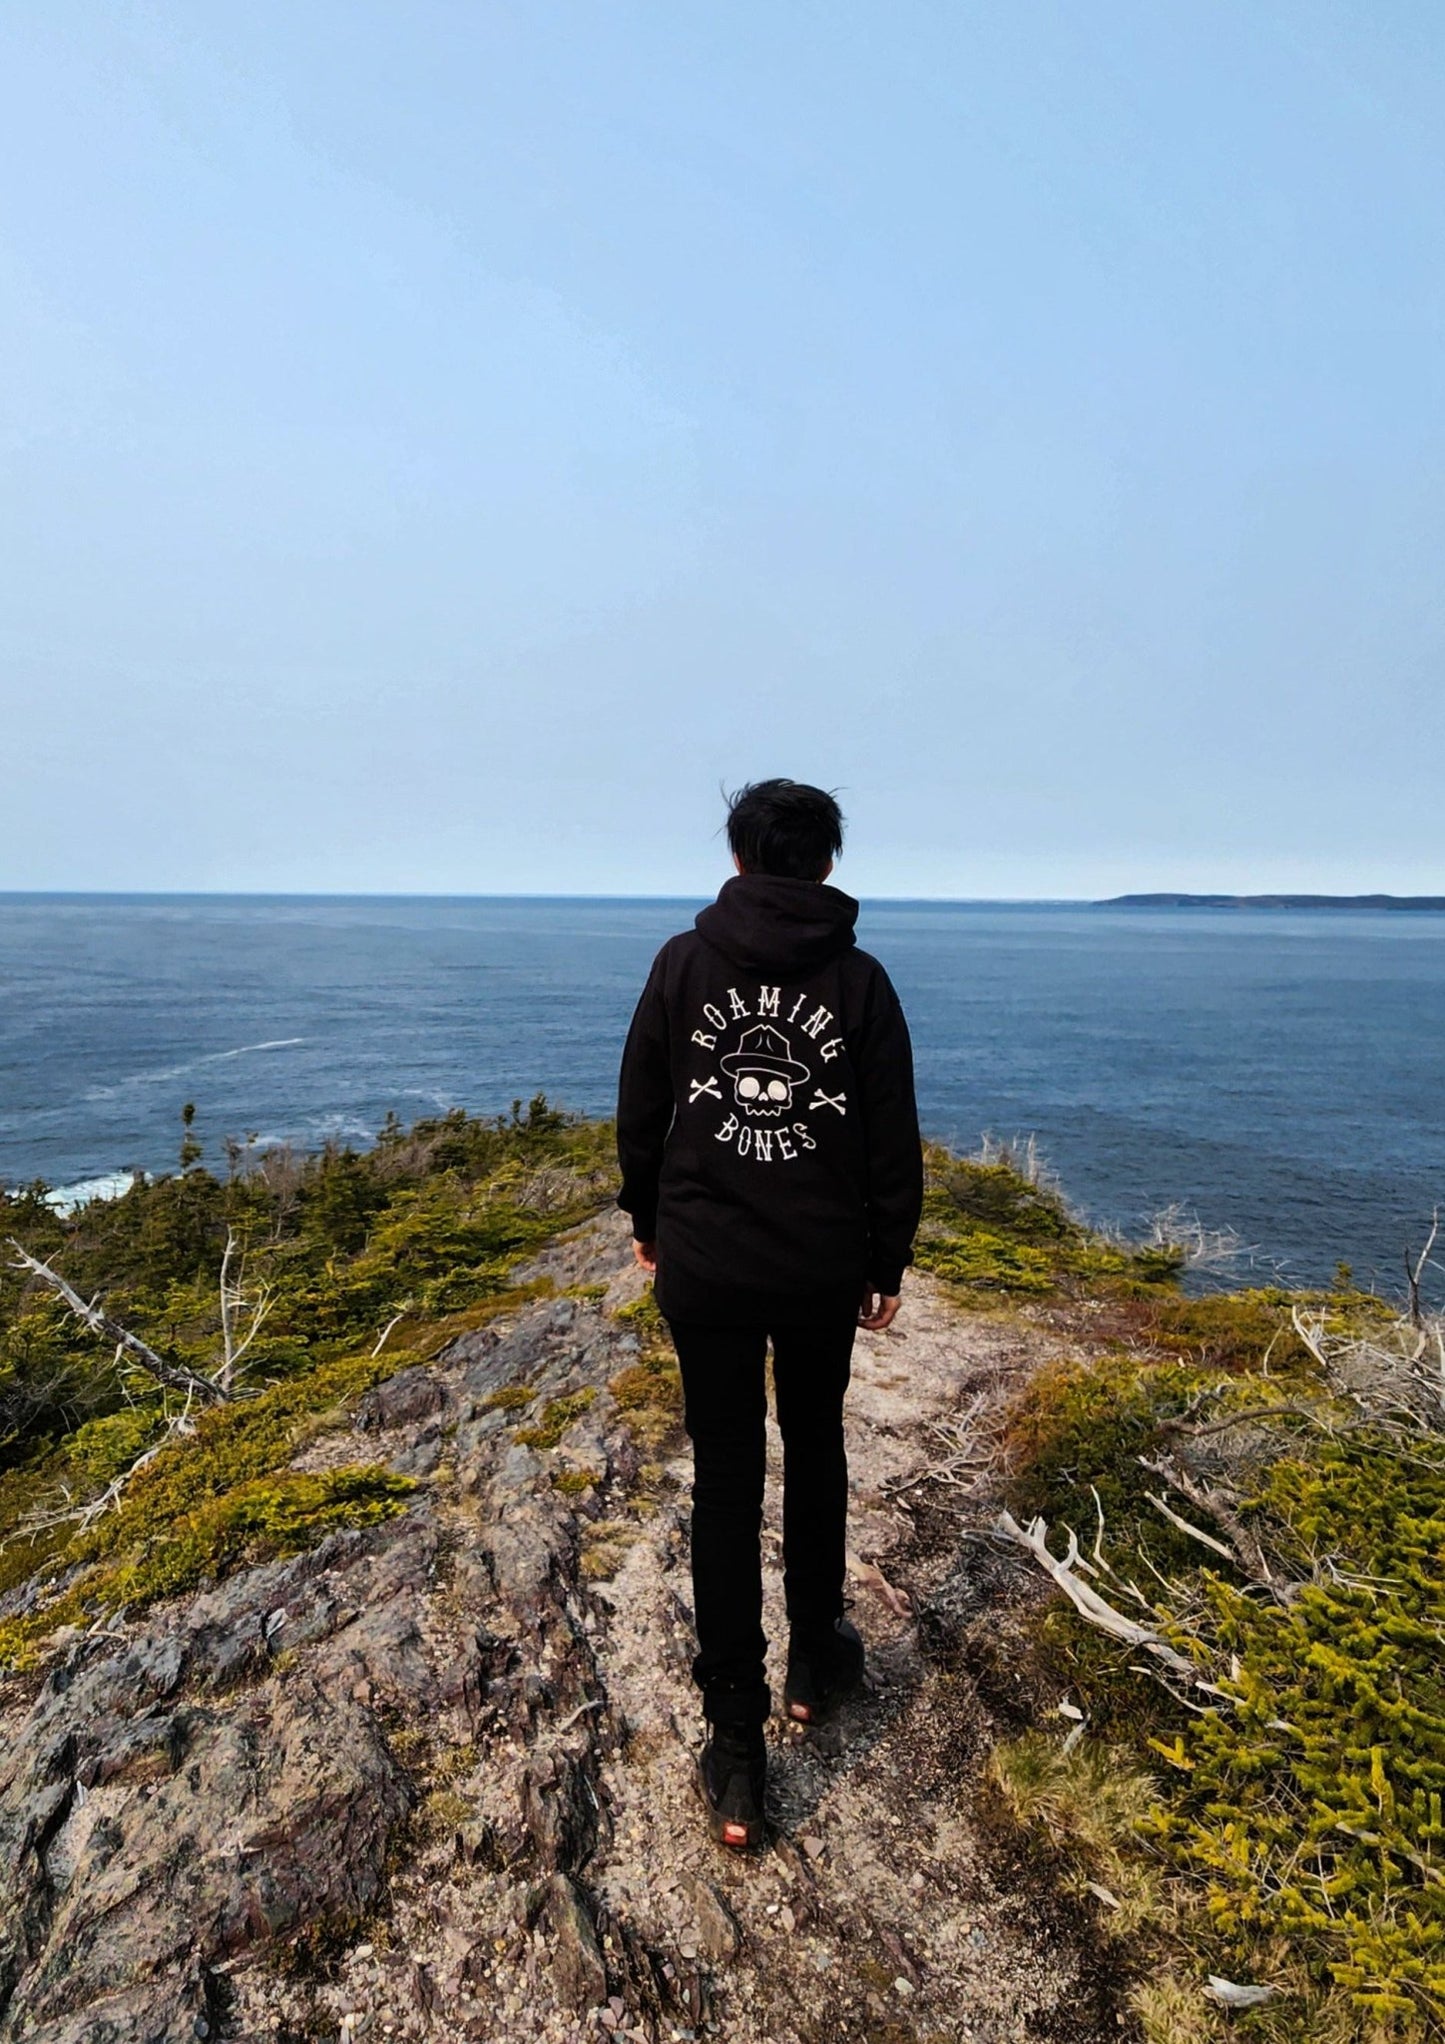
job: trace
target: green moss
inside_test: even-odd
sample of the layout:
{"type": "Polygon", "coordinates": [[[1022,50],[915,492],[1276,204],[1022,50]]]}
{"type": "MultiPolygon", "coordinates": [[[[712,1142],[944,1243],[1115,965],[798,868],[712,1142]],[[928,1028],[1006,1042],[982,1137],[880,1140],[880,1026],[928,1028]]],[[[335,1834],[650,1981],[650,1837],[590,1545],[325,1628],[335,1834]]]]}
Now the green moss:
{"type": "Polygon", "coordinates": [[[376,1464],[342,1466],[317,1473],[283,1472],[241,1484],[170,1522],[165,1543],[120,1551],[112,1542],[108,1551],[123,1557],[85,1586],[87,1596],[110,1606],[136,1607],[230,1572],[243,1559],[248,1562],[296,1552],[337,1528],[372,1525],[402,1510],[417,1484],[376,1464]]]}
{"type": "Polygon", "coordinates": [[[676,1359],[670,1349],[648,1349],[637,1363],[626,1368],[611,1379],[608,1387],[632,1432],[644,1448],[654,1453],[679,1433],[683,1414],[683,1395],[681,1378],[676,1359]]]}
{"type": "Polygon", "coordinates": [[[1082,1896],[1090,1882],[1106,1887],[1115,1900],[1106,1925],[1113,1934],[1129,1933],[1162,1913],[1157,1883],[1136,1847],[1155,1801],[1155,1784],[1128,1752],[1088,1738],[1070,1747],[1065,1740],[1034,1730],[994,1748],[989,1770],[1017,1825],[1034,1834],[1050,1853],[1068,1857],[1076,1872],[1075,1887],[1082,1896]]]}
{"type": "MultiPolygon", "coordinates": [[[[88,1605],[100,1609],[118,1584],[135,1603],[298,1536],[319,1537],[334,1523],[361,1523],[393,1493],[335,1471],[333,1490],[282,1472],[316,1434],[345,1423],[362,1391],[470,1328],[556,1287],[547,1277],[514,1287],[510,1273],[533,1246],[592,1212],[611,1187],[609,1128],[556,1113],[540,1097],[508,1118],[445,1117],[387,1130],[373,1152],[249,1158],[233,1145],[233,1175],[223,1183],[196,1167],[61,1219],[37,1193],[0,1197],[0,1233],[13,1234],[170,1359],[209,1375],[219,1363],[218,1274],[228,1231],[237,1246],[230,1275],[271,1304],[231,1403],[191,1411],[186,1435],[166,1434],[178,1403],[62,1310],[55,1298],[0,1260],[0,1593],[36,1576],[44,1586],[79,1565],[88,1605]],[[18,1530],[47,1511],[95,1497],[133,1468],[117,1505],[85,1531],[72,1524],[32,1536],[18,1530]],[[136,1470],[137,1457],[160,1442],[155,1458],[136,1470]],[[389,1327],[385,1351],[374,1357],[377,1334],[389,1327]],[[176,1583],[166,1578],[166,1553],[175,1557],[176,1583]]],[[[4,1634],[3,1652],[30,1651],[51,1627],[86,1616],[79,1601],[56,1599],[4,1634]]]]}
{"type": "Polygon", "coordinates": [[[683,1411],[682,1383],[670,1334],[650,1286],[615,1316],[635,1331],[639,1338],[640,1358],[610,1379],[609,1389],[632,1432],[646,1450],[654,1454],[679,1434],[683,1411]]]}
{"type": "Polygon", "coordinates": [[[82,1494],[102,1489],[134,1464],[138,1456],[163,1433],[165,1414],[159,1399],[125,1408],[118,1412],[86,1422],[71,1435],[65,1446],[64,1465],[67,1480],[82,1494]]]}
{"type": "Polygon", "coordinates": [[[618,1322],[635,1330],[644,1341],[665,1341],[667,1337],[666,1323],[656,1302],[652,1286],[648,1284],[635,1299],[617,1309],[614,1317],[618,1322]]]}
{"type": "Polygon", "coordinates": [[[528,1386],[521,1384],[507,1384],[486,1395],[480,1402],[480,1410],[520,1411],[533,1403],[537,1394],[528,1386]]]}
{"type": "Polygon", "coordinates": [[[535,1426],[519,1430],[515,1437],[522,1445],[541,1450],[549,1450],[556,1447],[567,1430],[593,1403],[597,1395],[595,1386],[585,1386],[577,1391],[549,1402],[544,1409],[541,1419],[535,1426]]]}
{"type": "Polygon", "coordinates": [[[337,1528],[372,1525],[402,1510],[416,1484],[377,1465],[351,1465],[314,1474],[287,1471],[241,1484],[168,1518],[164,1540],[121,1542],[107,1525],[101,1549],[108,1561],[84,1570],[63,1596],[27,1617],[0,1623],[0,1666],[20,1669],[33,1663],[44,1640],[61,1626],[123,1608],[130,1611],[228,1573],[237,1566],[299,1551],[337,1528]]]}
{"type": "Polygon", "coordinates": [[[564,1495],[571,1497],[579,1496],[598,1485],[602,1480],[602,1472],[588,1468],[574,1468],[553,1473],[552,1481],[556,1489],[564,1495]]]}
{"type": "Polygon", "coordinates": [[[454,1789],[442,1787],[434,1790],[426,1797],[421,1807],[419,1829],[429,1836],[441,1836],[456,1830],[475,1815],[475,1805],[454,1789]]]}
{"type": "MultiPolygon", "coordinates": [[[[1281,1382],[1301,1377],[1314,1381],[1318,1367],[1293,1327],[1290,1309],[1300,1302],[1298,1295],[1275,1288],[1223,1292],[1196,1297],[1161,1296],[1141,1305],[1133,1318],[1138,1337],[1207,1371],[1250,1372],[1266,1369],[1281,1382]]],[[[1369,1301],[1370,1308],[1379,1311],[1379,1301],[1369,1301]]]]}
{"type": "Polygon", "coordinates": [[[915,1254],[915,1263],[951,1284],[977,1292],[1039,1297],[1088,1285],[1131,1296],[1174,1284],[1183,1266],[1183,1252],[1171,1246],[1133,1247],[1111,1243],[1086,1229],[1070,1212],[1058,1192],[1029,1178],[1009,1160],[958,1159],[936,1145],[925,1146],[925,1191],[923,1219],[915,1254]]]}
{"type": "Polygon", "coordinates": [[[624,1520],[603,1519],[584,1526],[579,1571],[585,1580],[605,1580],[615,1575],[625,1560],[627,1550],[641,1538],[640,1528],[624,1520]]]}
{"type": "Polygon", "coordinates": [[[1074,1528],[1088,1554],[1097,1528],[1095,1492],[1105,1506],[1105,1551],[1120,1575],[1146,1587],[1160,1629],[1218,1680],[1230,1702],[1200,1713],[1185,1710],[1133,1670],[1138,1658],[1056,1606],[1047,1623],[1092,1724],[1131,1734],[1139,1760],[1153,1759],[1161,1788],[1141,1832],[1172,1873],[1187,1934],[1210,1969],[1238,1979],[1266,1978],[1288,1960],[1298,2007],[1249,2019],[1261,2036],[1303,2038],[1347,1994],[1366,2035],[1421,2038],[1445,2018],[1445,1441],[1370,1428],[1330,1400],[1309,1354],[1281,1337],[1288,1301],[1259,1292],[1164,1312],[1158,1331],[1165,1356],[1115,1355],[1054,1365],[1028,1387],[1010,1419],[1016,1508],[1074,1528]],[[1179,1444],[1170,1423],[1197,1412],[1209,1422],[1237,1411],[1249,1427],[1209,1436],[1210,1454],[1229,1452],[1236,1513],[1299,1588],[1282,1604],[1164,1521],[1144,1494],[1162,1484],[1138,1459],[1179,1444]]]}
{"type": "Polygon", "coordinates": [[[1159,1479],[1142,1469],[1139,1457],[1158,1453],[1164,1445],[1160,1426],[1181,1414],[1210,1380],[1181,1363],[1144,1360],[1129,1353],[1060,1360],[1036,1371],[1009,1416],[1005,1447],[1017,1475],[1013,1493],[1017,1509],[1048,1516],[1065,1506],[1082,1536],[1091,1536],[1096,1522],[1095,1490],[1108,1525],[1122,1540],[1146,1524],[1169,1559],[1189,1566],[1196,1557],[1147,1502],[1147,1493],[1159,1489],[1159,1479]]]}

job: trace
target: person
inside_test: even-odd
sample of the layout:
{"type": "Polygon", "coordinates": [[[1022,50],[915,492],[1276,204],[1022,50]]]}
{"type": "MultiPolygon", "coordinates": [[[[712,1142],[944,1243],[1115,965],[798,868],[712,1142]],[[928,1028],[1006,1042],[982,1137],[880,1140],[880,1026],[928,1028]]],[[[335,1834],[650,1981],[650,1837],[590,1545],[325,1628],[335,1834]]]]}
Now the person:
{"type": "Polygon", "coordinates": [[[632,1018],[620,1066],[617,1123],[621,1208],[631,1216],[636,1260],[654,1276],[654,1294],[677,1352],[693,1460],[691,1559],[697,1651],[692,1668],[708,1729],[696,1772],[714,1839],[747,1848],[765,1838],[766,1728],[772,1701],[765,1670],[760,1539],[766,1460],[766,1351],[771,1338],[778,1425],[783,1439],[783,1573],[789,1639],[783,1706],[793,1723],[817,1723],[862,1681],[865,1648],[844,1607],[847,1476],[843,1408],[856,1330],[891,1326],[922,1207],[922,1164],[910,1038],[899,1000],[882,964],[855,945],[856,901],[826,882],[842,849],[843,817],[832,794],[785,778],[746,785],[730,799],[726,830],[736,870],[711,905],[658,952],[632,1018]]]}

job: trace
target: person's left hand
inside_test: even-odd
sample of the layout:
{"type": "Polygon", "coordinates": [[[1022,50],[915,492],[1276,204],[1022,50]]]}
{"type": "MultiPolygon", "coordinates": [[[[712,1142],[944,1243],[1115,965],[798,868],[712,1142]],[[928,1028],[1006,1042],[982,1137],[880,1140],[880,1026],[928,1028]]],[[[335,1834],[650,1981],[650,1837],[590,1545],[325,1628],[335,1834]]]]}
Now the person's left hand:
{"type": "Polygon", "coordinates": [[[656,1244],[652,1241],[644,1241],[634,1238],[632,1247],[635,1260],[646,1272],[655,1273],[657,1260],[656,1255],[656,1244]]]}
{"type": "Polygon", "coordinates": [[[864,1291],[858,1314],[858,1326],[869,1331],[882,1331],[890,1326],[898,1313],[901,1301],[898,1295],[882,1295],[871,1287],[864,1291]]]}

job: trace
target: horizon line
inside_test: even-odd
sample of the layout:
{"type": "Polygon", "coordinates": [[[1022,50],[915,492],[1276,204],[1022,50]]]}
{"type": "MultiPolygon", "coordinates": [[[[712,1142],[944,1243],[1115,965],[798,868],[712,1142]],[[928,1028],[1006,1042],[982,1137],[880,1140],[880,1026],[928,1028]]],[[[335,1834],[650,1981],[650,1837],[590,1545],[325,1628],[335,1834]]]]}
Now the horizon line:
{"type": "MultiPolygon", "coordinates": [[[[286,900],[586,901],[689,902],[715,898],[703,892],[609,892],[554,890],[515,890],[503,891],[178,888],[0,888],[0,901],[21,899],[286,900]]],[[[898,895],[857,895],[858,900],[909,902],[930,901],[954,905],[1093,905],[1102,898],[1089,896],[968,896],[920,894],[898,895]]]]}
{"type": "MultiPolygon", "coordinates": [[[[257,901],[618,902],[685,904],[714,899],[708,892],[594,892],[555,890],[484,891],[197,888],[0,888],[0,902],[28,900],[191,901],[257,901]]],[[[904,905],[1092,907],[1128,903],[1168,906],[1170,902],[1226,904],[1310,900],[1342,903],[1437,900],[1437,894],[1397,894],[1383,887],[1348,893],[1336,889],[1268,888],[1252,893],[1226,889],[1155,888],[1127,889],[1107,896],[1045,895],[861,894],[853,897],[861,903],[904,905]]]]}

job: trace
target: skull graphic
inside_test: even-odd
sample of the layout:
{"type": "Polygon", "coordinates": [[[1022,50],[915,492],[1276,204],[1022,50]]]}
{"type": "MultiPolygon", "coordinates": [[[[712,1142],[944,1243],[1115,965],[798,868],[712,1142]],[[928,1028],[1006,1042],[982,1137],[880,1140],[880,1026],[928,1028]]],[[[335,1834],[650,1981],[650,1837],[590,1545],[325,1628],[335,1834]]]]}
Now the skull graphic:
{"type": "Polygon", "coordinates": [[[776,1118],[791,1110],[794,1087],[808,1080],[810,1068],[793,1058],[787,1038],[766,1023],[743,1032],[737,1050],[720,1059],[722,1069],[734,1079],[734,1100],[749,1116],[776,1118]]]}

